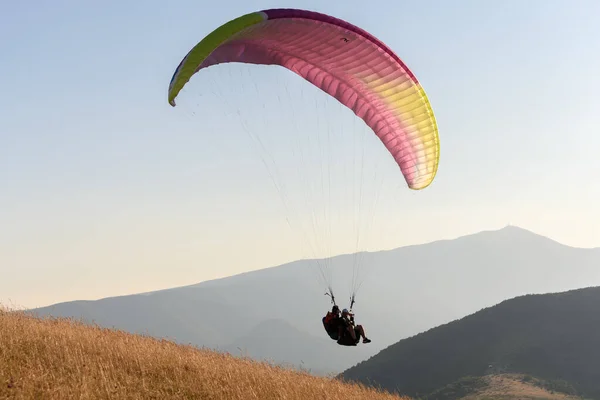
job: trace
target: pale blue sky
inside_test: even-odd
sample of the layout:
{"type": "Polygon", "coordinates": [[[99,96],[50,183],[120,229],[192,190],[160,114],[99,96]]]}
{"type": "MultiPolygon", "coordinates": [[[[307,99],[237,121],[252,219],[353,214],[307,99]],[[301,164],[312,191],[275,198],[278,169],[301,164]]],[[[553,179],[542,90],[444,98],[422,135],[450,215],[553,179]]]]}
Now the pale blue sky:
{"type": "MultiPolygon", "coordinates": [[[[409,192],[396,168],[384,157],[379,172],[390,195],[379,202],[369,249],[388,248],[502,227],[510,222],[575,246],[600,246],[599,128],[600,124],[600,3],[596,1],[403,1],[233,1],[223,2],[180,1],[106,2],[58,1],[0,3],[0,83],[5,94],[0,100],[0,285],[0,302],[33,307],[71,299],[90,299],[183,285],[280,263],[311,255],[288,227],[284,208],[259,157],[242,128],[242,122],[272,141],[282,173],[291,172],[296,160],[280,140],[292,125],[296,132],[334,130],[341,148],[347,133],[368,133],[362,122],[288,71],[251,67],[215,68],[189,84],[177,109],[169,107],[165,94],[174,69],[190,48],[219,24],[247,12],[276,7],[305,8],[334,15],[366,29],[390,46],[414,71],[428,93],[440,126],[441,160],[435,183],[421,193],[409,192]]],[[[319,243],[329,255],[353,249],[333,240],[319,243]]],[[[289,180],[291,200],[302,200],[302,184],[289,180]]],[[[342,202],[350,181],[341,179],[335,185],[342,202]]],[[[334,210],[338,222],[348,222],[346,207],[334,210]]],[[[372,158],[384,151],[367,136],[372,158]]],[[[299,216],[303,218],[311,203],[300,201],[299,216]]],[[[332,236],[343,238],[344,227],[332,236]]]]}

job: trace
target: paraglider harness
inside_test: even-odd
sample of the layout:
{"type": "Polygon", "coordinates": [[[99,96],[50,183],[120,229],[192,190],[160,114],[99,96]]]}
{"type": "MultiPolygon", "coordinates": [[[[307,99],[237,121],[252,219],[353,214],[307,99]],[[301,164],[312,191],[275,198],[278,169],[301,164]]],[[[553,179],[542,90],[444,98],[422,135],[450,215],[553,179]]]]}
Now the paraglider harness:
{"type": "MultiPolygon", "coordinates": [[[[342,339],[339,335],[339,324],[331,325],[332,320],[335,318],[341,318],[334,314],[330,311],[322,320],[325,329],[331,339],[338,341],[342,339]]],[[[335,302],[335,298],[331,289],[324,295],[331,296],[331,302],[333,305],[332,312],[336,307],[339,312],[339,308],[335,302]]],[[[352,308],[355,302],[355,294],[352,294],[350,301],[350,307],[349,312],[352,313],[352,308]]],[[[348,322],[346,321],[339,321],[340,323],[345,324],[348,322]]],[[[350,319],[350,321],[353,325],[353,315],[350,319]]],[[[342,336],[346,334],[346,329],[344,329],[342,335],[342,336]]]]}

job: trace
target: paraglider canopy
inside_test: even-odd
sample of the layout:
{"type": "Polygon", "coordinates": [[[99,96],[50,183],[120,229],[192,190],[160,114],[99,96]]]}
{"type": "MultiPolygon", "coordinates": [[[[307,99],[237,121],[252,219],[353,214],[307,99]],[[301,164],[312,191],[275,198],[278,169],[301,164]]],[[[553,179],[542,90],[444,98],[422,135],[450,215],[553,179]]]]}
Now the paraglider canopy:
{"type": "Polygon", "coordinates": [[[330,95],[349,108],[370,127],[379,138],[399,166],[409,188],[416,190],[429,186],[437,173],[439,158],[439,141],[437,124],[427,96],[416,77],[392,50],[369,33],[347,22],[334,17],[310,11],[294,9],[270,9],[244,15],[228,22],[216,29],[199,42],[185,57],[178,66],[171,80],[168,93],[168,101],[174,107],[177,95],[194,74],[203,69],[218,64],[235,62],[252,64],[277,65],[287,68],[330,95]]]}

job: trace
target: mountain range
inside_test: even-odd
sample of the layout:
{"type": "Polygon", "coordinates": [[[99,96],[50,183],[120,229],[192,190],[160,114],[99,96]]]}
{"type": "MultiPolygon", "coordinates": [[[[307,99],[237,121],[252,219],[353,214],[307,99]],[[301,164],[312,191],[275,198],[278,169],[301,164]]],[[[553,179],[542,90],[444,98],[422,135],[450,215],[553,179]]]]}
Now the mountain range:
{"type": "MultiPolygon", "coordinates": [[[[585,249],[569,247],[521,228],[510,226],[496,231],[486,231],[453,239],[363,254],[362,273],[365,278],[354,306],[357,322],[364,326],[373,343],[350,348],[336,345],[324,332],[320,318],[332,307],[315,277],[315,260],[301,260],[278,266],[187,286],[146,293],[87,301],[72,301],[30,310],[39,315],[73,317],[101,325],[216,349],[297,366],[321,374],[336,374],[376,354],[400,340],[468,315],[507,299],[527,294],[557,292],[600,284],[600,249],[585,249]]],[[[338,299],[344,297],[345,284],[350,278],[354,254],[335,256],[331,262],[338,299]]]]}

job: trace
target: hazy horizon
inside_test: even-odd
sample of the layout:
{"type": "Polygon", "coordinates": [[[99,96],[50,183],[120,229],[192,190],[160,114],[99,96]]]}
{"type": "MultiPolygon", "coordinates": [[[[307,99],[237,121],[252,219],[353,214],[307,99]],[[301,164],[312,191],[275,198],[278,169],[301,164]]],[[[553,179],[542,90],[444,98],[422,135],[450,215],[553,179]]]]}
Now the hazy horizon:
{"type": "Polygon", "coordinates": [[[35,307],[76,299],[94,299],[181,286],[277,265],[318,254],[338,254],[360,249],[373,251],[452,238],[513,224],[572,247],[600,247],[600,186],[594,181],[600,170],[597,128],[600,124],[600,55],[590,49],[600,48],[600,3],[591,0],[484,3],[473,1],[408,4],[379,0],[368,3],[350,0],[341,6],[311,0],[298,3],[263,1],[250,6],[238,0],[210,7],[188,0],[173,5],[150,0],[142,7],[110,0],[96,6],[62,1],[47,4],[5,3],[0,8],[0,44],[5,63],[0,64],[0,78],[6,94],[0,101],[0,274],[0,303],[35,307]],[[279,69],[237,65],[211,68],[189,83],[174,109],[166,103],[168,82],[181,59],[201,38],[221,24],[244,13],[275,7],[305,8],[337,16],[367,30],[391,47],[412,69],[427,92],[439,125],[441,153],[438,175],[431,186],[420,192],[410,192],[396,167],[360,120],[295,75],[279,69]],[[362,168],[377,179],[364,178],[367,201],[360,221],[352,208],[356,189],[344,162],[316,161],[294,153],[294,145],[282,131],[334,138],[340,159],[356,157],[350,138],[360,139],[367,150],[362,168]],[[289,215],[246,133],[262,134],[269,143],[297,214],[289,215]],[[315,227],[304,236],[315,243],[302,243],[301,229],[290,229],[286,217],[309,224],[313,208],[326,194],[333,199],[327,221],[332,226],[315,227]],[[336,178],[329,191],[317,188],[320,165],[336,178]],[[368,227],[371,233],[355,246],[355,229],[368,227]]]}

